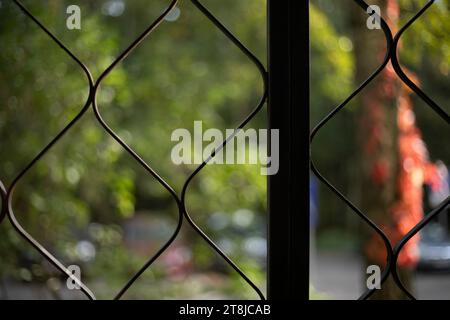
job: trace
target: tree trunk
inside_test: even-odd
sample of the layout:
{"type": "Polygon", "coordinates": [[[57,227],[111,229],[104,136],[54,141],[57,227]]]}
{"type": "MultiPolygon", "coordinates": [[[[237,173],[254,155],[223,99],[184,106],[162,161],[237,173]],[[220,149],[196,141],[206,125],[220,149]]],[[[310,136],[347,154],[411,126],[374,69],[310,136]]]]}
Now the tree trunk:
{"type": "MultiPolygon", "coordinates": [[[[395,229],[396,222],[393,218],[391,209],[399,199],[397,185],[399,157],[398,153],[397,106],[400,93],[400,84],[390,65],[359,95],[358,102],[360,161],[362,175],[361,180],[361,209],[379,226],[385,231],[392,242],[398,240],[392,238],[389,229],[395,229]]],[[[376,29],[371,30],[366,27],[366,23],[368,16],[360,7],[355,6],[353,18],[356,65],[356,83],[362,83],[382,63],[386,50],[386,42],[382,30],[376,29]]],[[[370,265],[378,265],[382,270],[385,266],[386,252],[381,238],[370,229],[363,227],[366,238],[365,252],[366,267],[370,265]]],[[[407,297],[395,284],[390,277],[372,297],[372,299],[403,299],[407,297]]],[[[411,284],[412,270],[407,267],[398,269],[405,286],[409,288],[411,284]]],[[[381,8],[382,16],[385,17],[388,9],[389,0],[380,0],[371,2],[381,8]]]]}

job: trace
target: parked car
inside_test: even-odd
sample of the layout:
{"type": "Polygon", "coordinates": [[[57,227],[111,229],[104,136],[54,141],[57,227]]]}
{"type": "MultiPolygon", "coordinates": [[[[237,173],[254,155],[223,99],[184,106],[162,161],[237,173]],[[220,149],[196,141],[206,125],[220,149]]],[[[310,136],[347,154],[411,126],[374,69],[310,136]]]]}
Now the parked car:
{"type": "Polygon", "coordinates": [[[450,234],[448,220],[449,222],[449,211],[447,208],[447,213],[442,213],[440,217],[423,229],[419,246],[420,254],[420,258],[418,268],[423,271],[427,270],[442,271],[450,271],[450,234]]]}

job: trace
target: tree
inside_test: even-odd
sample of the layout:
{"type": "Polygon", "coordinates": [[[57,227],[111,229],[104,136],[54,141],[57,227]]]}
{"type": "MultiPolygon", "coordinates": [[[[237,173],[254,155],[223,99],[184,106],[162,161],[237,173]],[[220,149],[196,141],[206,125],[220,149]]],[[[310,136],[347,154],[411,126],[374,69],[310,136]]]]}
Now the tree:
{"type": "MultiPolygon", "coordinates": [[[[361,162],[363,175],[362,189],[371,191],[363,193],[362,208],[386,234],[393,247],[412,228],[423,218],[423,184],[437,184],[436,170],[429,161],[428,153],[420,131],[415,122],[410,89],[402,83],[394,71],[390,62],[379,78],[363,95],[360,121],[362,156],[361,162]]],[[[361,30],[356,38],[360,49],[356,54],[360,81],[380,64],[380,60],[386,51],[381,38],[369,43],[366,39],[368,33],[361,30]],[[370,52],[379,52],[379,59],[368,59],[370,52]]],[[[418,261],[418,245],[419,237],[415,236],[405,246],[401,252],[397,264],[400,278],[408,290],[412,290],[412,276],[414,268],[418,261]]],[[[387,251],[382,240],[378,234],[371,234],[365,248],[367,264],[385,267],[387,251]]],[[[378,292],[373,295],[374,299],[402,299],[406,297],[390,277],[378,292]]],[[[394,33],[399,20],[400,6],[396,0],[377,2],[383,8],[384,16],[388,18],[394,33]]]]}

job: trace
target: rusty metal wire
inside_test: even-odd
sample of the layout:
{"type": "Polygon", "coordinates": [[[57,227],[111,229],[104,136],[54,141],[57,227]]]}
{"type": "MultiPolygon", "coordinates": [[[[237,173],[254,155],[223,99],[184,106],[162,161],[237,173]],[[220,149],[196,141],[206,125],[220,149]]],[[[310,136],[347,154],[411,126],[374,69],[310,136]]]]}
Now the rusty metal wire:
{"type": "Polygon", "coordinates": [[[155,179],[159,182],[172,197],[178,208],[178,223],[170,238],[141,268],[126,284],[114,298],[119,300],[135,282],[169,247],[178,236],[185,217],[194,231],[198,233],[206,244],[210,247],[229,265],[236,271],[239,275],[258,295],[261,299],[265,299],[264,294],[236,264],[218,246],[195,222],[186,207],[185,199],[189,185],[194,178],[217,153],[262,109],[267,98],[267,73],[262,63],[204,6],[197,0],[191,0],[194,6],[242,52],[256,67],[261,75],[263,83],[263,93],[256,107],[239,125],[233,134],[226,139],[188,178],[184,183],[181,195],[178,195],[172,187],[145,161],[128,145],[118,135],[107,123],[103,118],[96,99],[102,82],[118,64],[124,60],[162,23],[164,19],[181,0],[172,0],[164,12],[121,53],[105,70],[95,81],[88,68],[18,0],[13,0],[17,7],[57,44],[70,58],[76,62],[86,75],[89,89],[89,96],[79,112],[46,147],[42,149],[34,159],[19,173],[10,186],[6,187],[0,182],[0,192],[2,203],[0,218],[0,224],[4,217],[8,216],[9,220],[17,232],[47,260],[54,266],[80,286],[81,291],[90,299],[94,300],[95,296],[93,292],[70,272],[67,267],[49,252],[24,229],[16,218],[12,205],[15,187],[33,166],[82,118],[91,107],[100,126],[138,163],[155,179]]]}

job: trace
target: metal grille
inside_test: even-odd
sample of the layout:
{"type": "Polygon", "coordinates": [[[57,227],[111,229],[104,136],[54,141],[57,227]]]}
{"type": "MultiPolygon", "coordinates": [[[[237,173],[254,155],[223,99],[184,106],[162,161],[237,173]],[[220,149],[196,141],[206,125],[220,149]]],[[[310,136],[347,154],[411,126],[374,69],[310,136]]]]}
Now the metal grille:
{"type": "Polygon", "coordinates": [[[92,108],[100,126],[155,179],[159,182],[172,197],[178,208],[178,223],[170,238],[141,268],[116,295],[114,299],[120,299],[142,274],[165,252],[178,236],[184,219],[185,219],[195,232],[199,234],[205,243],[215,251],[229,265],[236,271],[239,275],[258,295],[261,299],[265,299],[264,294],[252,281],[208,236],[197,224],[186,208],[186,196],[190,184],[195,177],[218,152],[223,149],[228,142],[233,139],[244,126],[248,124],[263,107],[267,98],[267,73],[263,65],[250,50],[245,47],[211,12],[197,0],[191,0],[192,4],[242,52],[257,68],[262,78],[264,91],[258,103],[251,113],[246,116],[232,134],[200,165],[195,169],[185,182],[180,195],[146,162],[110,128],[103,118],[96,100],[100,85],[112,70],[125,59],[160,25],[173,8],[178,4],[179,0],[172,0],[170,4],[158,18],[149,25],[147,29],[128,46],[101,74],[97,80],[93,78],[88,68],[18,0],[13,0],[17,7],[57,44],[73,59],[84,72],[86,76],[89,89],[89,95],[82,109],[46,147],[40,151],[36,157],[22,170],[9,186],[5,188],[0,181],[0,187],[2,203],[2,208],[0,216],[0,223],[7,216],[17,232],[47,260],[54,266],[80,286],[81,291],[90,299],[95,299],[94,293],[70,272],[67,267],[49,252],[24,229],[16,219],[12,203],[15,187],[27,173],[54,145],[58,143],[69,130],[92,108]]]}
{"type": "MultiPolygon", "coordinates": [[[[0,224],[7,216],[17,232],[47,260],[81,287],[81,291],[90,299],[95,299],[94,295],[86,285],[72,275],[70,271],[27,232],[16,220],[12,203],[15,186],[40,159],[92,108],[100,126],[155,179],[159,182],[172,197],[178,208],[178,224],[169,240],[142,267],[128,282],[114,298],[119,300],[142,274],[146,270],[165,252],[178,236],[184,219],[200,235],[205,243],[217,252],[226,263],[230,265],[261,298],[265,299],[263,293],[249,278],[208,236],[196,223],[189,213],[185,204],[187,192],[191,182],[213,157],[246,125],[261,111],[268,95],[268,74],[263,65],[212,13],[197,0],[191,0],[195,7],[238,48],[256,66],[262,77],[264,92],[254,110],[245,118],[231,135],[188,177],[183,186],[181,194],[177,194],[167,182],[110,128],[103,118],[96,100],[100,85],[110,72],[140,45],[162,22],[180,0],[173,0],[163,13],[137,38],[114,61],[95,81],[88,68],[18,0],[13,0],[17,7],[57,44],[85,73],[89,90],[89,95],[84,105],[75,117],[16,177],[10,186],[5,187],[0,181],[0,192],[2,203],[0,215],[0,224]]],[[[409,79],[402,69],[398,57],[397,46],[402,35],[435,1],[431,0],[393,36],[385,21],[381,18],[381,26],[385,36],[387,48],[383,63],[351,94],[325,117],[319,123],[310,133],[310,149],[318,132],[344,108],[370,83],[382,72],[390,61],[400,79],[412,90],[435,112],[448,124],[450,119],[449,115],[409,79]]],[[[383,239],[387,252],[387,262],[381,278],[383,284],[391,273],[397,285],[413,300],[414,297],[404,286],[399,278],[397,268],[397,259],[404,245],[436,216],[442,212],[450,203],[450,196],[430,213],[393,247],[387,236],[367,215],[356,206],[337,188],[326,179],[318,170],[311,158],[311,169],[321,182],[325,185],[350,208],[383,239]]],[[[306,236],[304,247],[292,242],[288,245],[291,254],[294,248],[300,248],[308,254],[307,238],[309,225],[306,218],[298,230],[297,220],[291,220],[297,222],[290,226],[290,230],[281,230],[278,225],[271,234],[301,230],[306,236]]],[[[290,274],[307,273],[307,268],[295,269],[299,261],[297,254],[281,262],[288,261],[290,274]]],[[[295,292],[303,297],[307,295],[309,283],[300,283],[296,277],[290,287],[300,290],[295,292]]],[[[295,31],[291,30],[287,41],[293,46],[285,49],[294,51],[295,31]]],[[[368,4],[362,0],[354,0],[363,10],[367,10],[368,4]]],[[[359,299],[367,299],[374,293],[374,289],[365,292],[359,299]]],[[[276,84],[271,82],[271,93],[286,84],[276,84]]],[[[272,196],[281,195],[282,190],[270,190],[272,196]]],[[[290,203],[298,204],[295,200],[298,195],[288,194],[295,199],[289,199],[290,203]]],[[[301,36],[304,41],[308,40],[307,32],[303,30],[301,36]]],[[[272,260],[273,270],[279,270],[280,263],[276,264],[272,260]]],[[[287,182],[281,181],[290,191],[298,187],[287,186],[287,182]]],[[[289,275],[279,273],[274,275],[280,279],[289,275]]],[[[276,217],[271,215],[271,219],[285,219],[280,215],[276,217]]],[[[288,177],[290,173],[286,169],[282,177],[288,177]]],[[[291,128],[296,120],[294,116],[294,120],[289,119],[291,128]]],[[[296,140],[290,130],[290,141],[296,140]]],[[[308,6],[303,3],[301,7],[303,11],[308,6]]],[[[269,5],[276,6],[275,1],[270,1],[269,5]]],[[[288,19],[296,20],[293,13],[288,19]]],[[[275,244],[281,249],[282,241],[275,244]]],[[[293,6],[297,1],[287,1],[293,6]]],[[[301,17],[308,17],[308,13],[303,13],[301,17]]],[[[302,179],[307,177],[293,177],[292,179],[302,179]]],[[[293,70],[299,70],[297,64],[293,70]]],[[[274,70],[269,70],[272,76],[274,70]]],[[[307,89],[309,83],[304,83],[307,89]]],[[[283,207],[277,209],[283,212],[283,207]]],[[[298,239],[291,235],[291,239],[298,239]]],[[[308,278],[307,274],[302,281],[308,278]]],[[[289,11],[287,6],[284,10],[289,11]]],[[[301,263],[306,265],[307,261],[301,263]]]]}
{"type": "MultiPolygon", "coordinates": [[[[386,41],[386,53],[382,63],[361,85],[340,104],[336,107],[313,128],[310,137],[311,149],[315,137],[320,130],[330,121],[344,108],[370,83],[384,70],[390,61],[398,77],[412,90],[443,120],[448,124],[450,123],[450,118],[449,114],[420,89],[405,73],[400,64],[398,56],[398,45],[401,37],[407,29],[431,7],[435,1],[431,0],[416,14],[393,36],[391,31],[385,20],[381,17],[381,25],[386,41]]],[[[370,227],[374,231],[382,238],[387,252],[386,262],[386,266],[381,276],[381,283],[382,285],[391,274],[397,286],[411,299],[415,299],[412,293],[407,290],[399,277],[397,267],[397,262],[399,255],[405,244],[434,218],[446,209],[450,203],[450,196],[445,199],[439,206],[425,216],[425,218],[413,228],[394,246],[392,246],[388,237],[369,217],[354,204],[336,187],[324,177],[316,167],[313,160],[311,158],[311,169],[320,181],[325,185],[338,197],[370,227]]],[[[376,289],[369,289],[358,298],[362,300],[368,299],[374,293],[376,289]]],[[[364,0],[354,0],[366,13],[369,6],[364,0]]]]}

